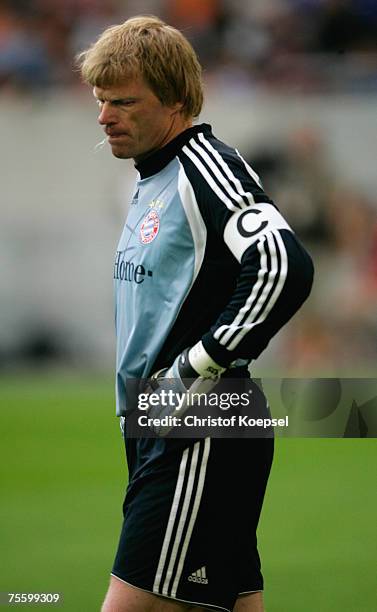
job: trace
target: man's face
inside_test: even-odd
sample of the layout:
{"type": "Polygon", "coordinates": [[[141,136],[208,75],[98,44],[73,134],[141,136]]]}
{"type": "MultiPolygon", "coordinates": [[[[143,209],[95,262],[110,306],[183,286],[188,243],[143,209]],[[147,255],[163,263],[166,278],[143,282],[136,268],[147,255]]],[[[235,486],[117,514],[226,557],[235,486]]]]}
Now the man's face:
{"type": "Polygon", "coordinates": [[[132,158],[139,161],[161,147],[187,127],[187,122],[180,113],[181,104],[177,104],[172,107],[163,105],[152,91],[141,78],[134,78],[119,86],[104,88],[95,87],[93,91],[101,110],[98,121],[104,128],[114,156],[125,159],[132,158]]]}

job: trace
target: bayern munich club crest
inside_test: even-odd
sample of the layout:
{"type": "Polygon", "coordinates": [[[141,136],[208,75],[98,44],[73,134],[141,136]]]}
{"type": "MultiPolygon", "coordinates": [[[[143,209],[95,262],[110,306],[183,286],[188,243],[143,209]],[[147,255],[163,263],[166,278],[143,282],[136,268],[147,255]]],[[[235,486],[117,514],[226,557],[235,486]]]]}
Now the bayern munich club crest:
{"type": "Polygon", "coordinates": [[[158,233],[160,225],[160,220],[158,215],[155,210],[150,210],[146,216],[143,220],[140,227],[140,237],[142,244],[148,244],[152,242],[156,237],[158,233]]]}

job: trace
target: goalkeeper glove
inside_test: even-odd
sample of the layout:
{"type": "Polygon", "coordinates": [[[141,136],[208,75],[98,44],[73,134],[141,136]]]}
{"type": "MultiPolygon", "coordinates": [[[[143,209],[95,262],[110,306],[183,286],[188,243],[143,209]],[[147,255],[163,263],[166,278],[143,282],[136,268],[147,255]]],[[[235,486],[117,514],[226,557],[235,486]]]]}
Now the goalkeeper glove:
{"type": "MultiPolygon", "coordinates": [[[[179,411],[178,416],[182,416],[190,406],[195,405],[195,395],[209,393],[217,384],[221,375],[227,369],[219,365],[207,354],[201,341],[190,349],[186,349],[176,358],[171,366],[158,371],[149,379],[143,392],[160,396],[161,401],[156,397],[148,409],[148,417],[160,419],[174,414],[179,411]],[[169,401],[165,402],[167,397],[169,401]]],[[[170,432],[171,427],[156,426],[153,429],[157,435],[163,436],[170,432]]]]}

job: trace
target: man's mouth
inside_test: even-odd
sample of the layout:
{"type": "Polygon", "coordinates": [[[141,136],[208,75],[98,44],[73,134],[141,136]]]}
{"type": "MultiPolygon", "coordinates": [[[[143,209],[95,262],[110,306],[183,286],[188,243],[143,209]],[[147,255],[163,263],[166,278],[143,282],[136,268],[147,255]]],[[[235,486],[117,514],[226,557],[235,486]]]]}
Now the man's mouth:
{"type": "Polygon", "coordinates": [[[129,134],[125,132],[118,132],[110,130],[105,130],[106,133],[109,138],[116,138],[120,137],[129,136],[129,134]]]}
{"type": "Polygon", "coordinates": [[[123,134],[110,134],[108,137],[108,141],[110,145],[112,144],[116,144],[116,143],[128,138],[129,138],[129,135],[127,134],[121,133],[123,134]]]}

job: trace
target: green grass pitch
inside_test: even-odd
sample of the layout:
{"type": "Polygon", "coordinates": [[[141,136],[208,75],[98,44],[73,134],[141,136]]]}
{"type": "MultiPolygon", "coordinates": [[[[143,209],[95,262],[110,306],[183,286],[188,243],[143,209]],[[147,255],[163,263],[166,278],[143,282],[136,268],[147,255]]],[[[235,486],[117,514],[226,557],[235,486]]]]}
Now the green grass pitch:
{"type": "MultiPolygon", "coordinates": [[[[62,592],[64,601],[60,609],[71,611],[98,610],[106,588],[121,524],[121,504],[127,479],[122,442],[117,420],[114,416],[113,384],[111,379],[85,375],[50,374],[34,376],[8,376],[0,379],[1,426],[1,471],[0,544],[1,554],[0,591],[33,592],[62,592]]],[[[328,439],[278,439],[276,447],[275,459],[259,530],[259,543],[266,585],[266,612],[373,612],[377,611],[376,582],[376,507],[377,495],[375,483],[376,440],[328,439]]]]}

